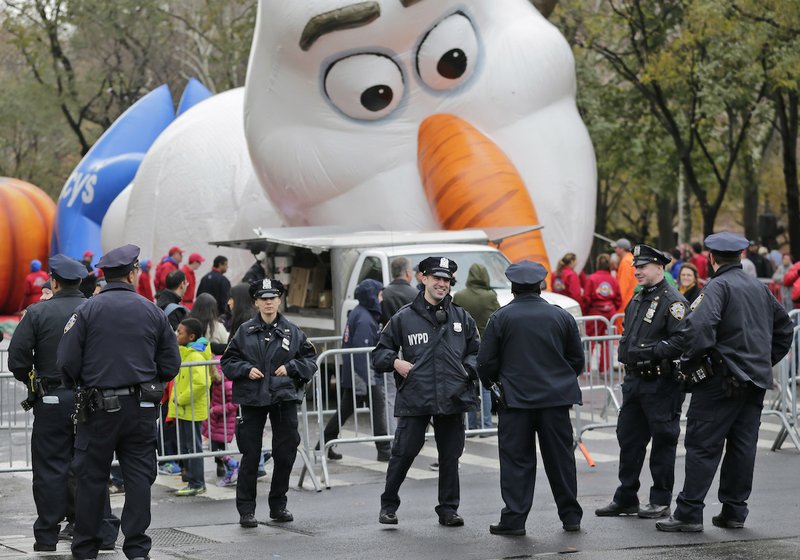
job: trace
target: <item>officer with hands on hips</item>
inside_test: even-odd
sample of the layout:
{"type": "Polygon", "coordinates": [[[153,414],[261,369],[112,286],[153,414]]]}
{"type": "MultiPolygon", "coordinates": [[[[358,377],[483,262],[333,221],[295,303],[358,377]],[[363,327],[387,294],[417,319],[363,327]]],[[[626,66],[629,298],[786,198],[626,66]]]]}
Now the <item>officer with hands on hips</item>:
{"type": "Polygon", "coordinates": [[[678,496],[673,516],[656,524],[658,530],[669,532],[698,532],[703,530],[704,500],[721,460],[718,499],[722,505],[720,513],[712,518],[713,526],[735,530],[743,527],[748,514],[747,500],[751,492],[758,435],[765,391],[773,387],[772,367],[780,361],[790,349],[793,337],[793,324],[787,313],[766,286],[743,272],[740,253],[750,245],[744,237],[726,232],[709,235],[704,244],[710,251],[714,274],[691,306],[693,310],[686,321],[686,331],[679,346],[691,363],[705,362],[704,374],[692,379],[705,378],[691,387],[692,395],[687,415],[685,446],[686,450],[684,487],[678,496]]]}
{"type": "Polygon", "coordinates": [[[490,533],[501,535],[525,535],[525,522],[532,506],[536,473],[536,441],[537,434],[545,469],[564,530],[574,532],[580,529],[582,510],[577,500],[577,481],[572,428],[569,411],[573,404],[582,404],[581,392],[577,379],[584,369],[584,353],[576,320],[566,311],[541,299],[541,285],[547,274],[545,267],[538,263],[523,261],[507,267],[506,276],[512,283],[513,301],[492,314],[485,330],[478,355],[478,371],[485,388],[499,383],[503,386],[504,405],[498,411],[498,433],[501,491],[504,504],[499,524],[490,526],[490,533]]]}
{"type": "Polygon", "coordinates": [[[618,357],[626,372],[622,387],[623,401],[617,424],[617,437],[620,448],[619,477],[620,483],[610,504],[595,511],[597,516],[637,515],[641,518],[656,518],[669,516],[674,482],[674,467],[680,430],[680,412],[685,395],[683,385],[678,379],[679,370],[675,362],[680,356],[681,352],[677,342],[684,328],[685,318],[689,310],[686,299],[665,281],[663,268],[672,260],[659,251],[647,245],[637,245],[634,249],[634,274],[641,289],[631,300],[625,310],[624,331],[620,341],[618,357]],[[647,443],[651,441],[650,468],[653,481],[647,506],[640,506],[637,492],[640,486],[639,478],[646,454],[647,443]]]}
{"type": "Polygon", "coordinates": [[[233,381],[233,401],[240,405],[240,416],[236,428],[236,438],[242,455],[236,490],[236,504],[242,527],[252,528],[258,525],[255,515],[257,491],[257,474],[265,424],[268,416],[272,429],[272,454],[274,468],[268,501],[271,519],[277,522],[292,522],[294,516],[286,509],[290,475],[300,441],[297,405],[303,401],[305,384],[310,381],[316,371],[316,351],[303,332],[279,312],[281,297],[285,291],[283,284],[275,279],[263,279],[251,282],[249,290],[259,313],[239,327],[222,356],[221,363],[224,375],[233,381]]]}
{"type": "Polygon", "coordinates": [[[113,456],[118,458],[127,490],[121,521],[124,537],[123,552],[129,559],[146,559],[151,548],[151,539],[145,533],[149,526],[151,486],[156,477],[156,456],[158,407],[165,382],[175,377],[180,367],[180,356],[175,336],[164,313],[150,302],[136,293],[139,247],[126,245],[109,251],[101,258],[97,266],[102,269],[107,282],[100,292],[77,308],[64,327],[64,334],[58,348],[58,365],[76,386],[76,423],[74,471],[77,478],[75,530],[72,545],[73,558],[80,559],[96,558],[101,542],[97,536],[108,494],[108,484],[113,456]]]}
{"type": "Polygon", "coordinates": [[[396,512],[400,504],[399,489],[412,463],[424,444],[427,427],[432,417],[439,461],[438,505],[436,509],[440,524],[450,527],[463,526],[464,520],[457,512],[460,501],[458,461],[464,450],[464,413],[478,409],[476,357],[478,352],[479,337],[475,322],[464,309],[454,304],[449,293],[457,267],[456,262],[444,257],[428,257],[419,264],[424,290],[409,304],[398,310],[385,327],[372,354],[373,365],[376,371],[394,371],[398,386],[394,413],[398,421],[387,472],[385,490],[381,497],[380,524],[398,524],[396,512]]]}
{"type": "MultiPolygon", "coordinates": [[[[33,473],[32,488],[38,516],[34,524],[34,551],[55,551],[59,536],[60,522],[66,517],[71,523],[74,519],[74,484],[68,484],[68,475],[73,456],[74,428],[71,417],[74,407],[72,384],[66,380],[57,364],[56,355],[59,343],[64,333],[64,326],[78,306],[86,301],[78,288],[87,271],[83,264],[59,253],[49,259],[53,298],[30,306],[17,327],[10,342],[8,364],[14,377],[28,386],[30,395],[25,404],[32,405],[34,416],[31,444],[32,469],[33,473]]],[[[118,534],[118,521],[112,516],[106,493],[105,517],[108,521],[101,526],[102,549],[113,549],[118,534]]],[[[70,528],[65,527],[65,536],[71,539],[70,528]]]]}

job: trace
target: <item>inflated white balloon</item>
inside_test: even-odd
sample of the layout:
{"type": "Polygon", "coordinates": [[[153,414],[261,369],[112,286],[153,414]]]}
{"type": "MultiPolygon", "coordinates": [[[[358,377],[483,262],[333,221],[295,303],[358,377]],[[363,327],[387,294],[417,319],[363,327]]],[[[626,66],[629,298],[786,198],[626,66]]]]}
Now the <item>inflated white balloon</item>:
{"type": "Polygon", "coordinates": [[[216,254],[225,254],[229,259],[230,277],[236,282],[253,261],[250,253],[215,248],[208,245],[208,241],[251,238],[255,227],[280,227],[282,221],[263,192],[254,174],[247,151],[243,128],[243,89],[239,88],[217,95],[198,104],[179,117],[162,133],[146,155],[133,182],[113,203],[103,223],[103,246],[105,250],[128,242],[142,247],[142,256],[152,259],[156,264],[171,246],[180,246],[185,252],[184,258],[194,251],[203,255],[207,260],[198,272],[198,277],[211,267],[211,261],[216,254]]]}
{"type": "Polygon", "coordinates": [[[513,163],[536,209],[551,266],[566,252],[575,252],[583,263],[591,247],[596,199],[595,153],[576,108],[574,59],[564,37],[525,0],[382,0],[369,2],[318,0],[299,2],[260,0],[258,20],[246,84],[245,128],[250,155],[259,178],[273,204],[290,225],[357,224],[359,220],[392,228],[434,228],[443,226],[420,178],[418,154],[421,123],[435,115],[454,115],[487,137],[513,163]]]}

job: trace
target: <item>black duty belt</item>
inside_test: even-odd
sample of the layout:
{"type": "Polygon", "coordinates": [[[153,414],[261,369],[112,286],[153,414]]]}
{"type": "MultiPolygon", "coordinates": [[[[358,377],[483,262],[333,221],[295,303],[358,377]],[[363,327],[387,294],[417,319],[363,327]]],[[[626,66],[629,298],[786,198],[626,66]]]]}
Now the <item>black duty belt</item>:
{"type": "Polygon", "coordinates": [[[128,396],[137,394],[137,388],[134,386],[130,386],[128,387],[115,388],[105,389],[97,389],[100,395],[104,397],[119,396],[128,396]]]}
{"type": "Polygon", "coordinates": [[[629,366],[625,366],[626,373],[646,379],[653,379],[664,376],[673,377],[674,369],[673,363],[669,361],[663,361],[645,365],[629,366]]]}
{"type": "Polygon", "coordinates": [[[39,380],[45,390],[50,391],[60,389],[65,389],[67,388],[62,379],[40,377],[39,380]]]}

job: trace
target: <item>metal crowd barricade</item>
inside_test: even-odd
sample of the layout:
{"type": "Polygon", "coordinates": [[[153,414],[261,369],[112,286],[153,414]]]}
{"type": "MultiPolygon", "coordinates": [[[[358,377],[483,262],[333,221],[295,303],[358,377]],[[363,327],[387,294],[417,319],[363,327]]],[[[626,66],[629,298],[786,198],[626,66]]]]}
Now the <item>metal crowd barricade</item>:
{"type": "MultiPolygon", "coordinates": [[[[32,422],[32,415],[23,411],[19,404],[28,395],[24,385],[16,380],[10,373],[0,373],[0,432],[7,431],[7,438],[0,437],[0,473],[31,471],[30,450],[30,442],[32,422]],[[7,439],[8,446],[4,449],[1,442],[7,439]]],[[[213,389],[211,381],[211,368],[216,368],[219,364],[219,360],[181,363],[181,369],[193,368],[192,375],[204,375],[203,390],[206,394],[208,409],[205,413],[208,430],[209,449],[198,448],[193,439],[191,448],[184,452],[180,452],[182,442],[180,432],[175,424],[174,444],[176,452],[164,453],[169,437],[165,433],[168,406],[166,402],[160,406],[157,441],[159,446],[157,457],[159,463],[199,458],[214,457],[239,454],[238,448],[232,443],[228,443],[228,411],[226,405],[229,397],[222,384],[221,391],[223,408],[221,421],[223,426],[224,444],[223,449],[215,451],[210,450],[212,433],[211,420],[211,393],[213,389]]],[[[310,469],[311,461],[308,451],[308,415],[305,399],[298,414],[301,436],[305,443],[297,449],[304,463],[304,470],[310,469]]],[[[199,424],[203,422],[203,415],[195,407],[195,391],[191,391],[189,397],[188,407],[191,412],[191,418],[185,421],[199,424]]],[[[311,470],[310,475],[312,483],[318,492],[322,489],[315,474],[311,470]]],[[[179,396],[177,391],[173,389],[171,397],[177,410],[179,396]]],[[[299,486],[303,485],[304,475],[299,482],[299,486]]]]}
{"type": "Polygon", "coordinates": [[[19,403],[27,398],[27,391],[24,385],[15,379],[7,369],[7,355],[3,355],[1,364],[4,370],[0,374],[0,433],[6,432],[0,439],[0,473],[22,472],[31,470],[31,458],[30,441],[32,426],[32,414],[23,411],[19,403]]]}
{"type": "MultiPolygon", "coordinates": [[[[776,395],[769,407],[765,407],[762,411],[762,416],[776,416],[781,422],[782,426],[771,448],[772,451],[779,450],[788,437],[799,452],[800,450],[800,434],[797,427],[798,413],[797,400],[798,366],[800,362],[800,326],[795,326],[793,333],[793,341],[788,355],[782,359],[773,371],[777,370],[776,375],[778,383],[776,395]]],[[[789,315],[796,321],[800,313],[794,310],[789,315]]]]}

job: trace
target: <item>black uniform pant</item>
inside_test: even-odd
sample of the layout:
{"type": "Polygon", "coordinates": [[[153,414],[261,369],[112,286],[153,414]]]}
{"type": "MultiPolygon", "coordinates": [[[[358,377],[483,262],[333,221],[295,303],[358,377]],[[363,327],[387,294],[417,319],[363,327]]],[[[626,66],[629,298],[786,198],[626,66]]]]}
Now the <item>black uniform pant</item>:
{"type": "MultiPolygon", "coordinates": [[[[334,414],[325,426],[323,439],[327,442],[338,438],[340,418],[343,425],[353,414],[355,406],[352,389],[343,388],[341,394],[340,411],[334,414]]],[[[372,429],[375,436],[383,436],[387,434],[386,420],[385,391],[382,385],[370,385],[372,429]]],[[[370,402],[367,395],[355,395],[358,406],[369,406],[370,402]]],[[[391,444],[387,441],[375,443],[377,450],[388,452],[391,444]]]]}
{"type": "Polygon", "coordinates": [[[718,496],[722,506],[721,515],[727,519],[744,522],[748,514],[747,501],[751,493],[758,434],[765,390],[753,387],[748,394],[738,398],[725,398],[721,384],[721,380],[718,376],[693,389],[688,414],[685,442],[686,452],[685,466],[686,476],[683,489],[676,500],[675,518],[690,523],[703,523],[704,500],[722,458],[718,496]]]}
{"type": "Polygon", "coordinates": [[[77,559],[94,558],[102,539],[96,536],[102,523],[104,506],[108,501],[108,486],[112,461],[115,451],[125,480],[126,494],[121,519],[121,526],[125,539],[122,550],[128,558],[148,556],[151,546],[151,539],[145,533],[150,523],[151,486],[156,477],[156,451],[158,407],[141,406],[136,396],[119,396],[121,408],[118,412],[97,411],[90,414],[87,422],[78,425],[75,443],[75,456],[73,466],[77,480],[75,529],[72,546],[73,556],[77,559]]]}
{"type": "Polygon", "coordinates": [[[620,451],[619,477],[620,485],[615,492],[614,501],[623,506],[638,505],[639,478],[646,454],[648,443],[652,440],[650,455],[650,470],[653,481],[648,502],[655,505],[667,505],[671,504],[674,481],[674,467],[680,430],[680,411],[685,395],[678,383],[661,379],[647,380],[628,375],[622,385],[623,399],[616,430],[620,451]]]}
{"type": "Polygon", "coordinates": [[[297,405],[292,402],[283,402],[268,406],[240,406],[240,416],[236,428],[237,444],[242,455],[240,463],[236,492],[236,506],[240,515],[255,513],[257,492],[257,473],[262,447],[263,432],[268,416],[272,430],[272,456],[274,467],[268,501],[271,512],[286,509],[290,475],[296,458],[300,437],[298,426],[297,405]]]}
{"type": "MultiPolygon", "coordinates": [[[[36,542],[44,544],[56,544],[61,522],[65,517],[70,522],[74,522],[75,480],[70,471],[74,450],[74,427],[70,416],[74,410],[74,397],[71,389],[54,389],[49,391],[46,400],[40,397],[36,402],[33,410],[34,418],[31,445],[33,475],[32,488],[38,516],[33,528],[36,542]]],[[[119,522],[111,513],[109,500],[107,495],[104,506],[104,520],[100,528],[100,538],[104,544],[112,544],[116,541],[119,522]]]]}
{"type": "Polygon", "coordinates": [[[577,483],[576,466],[573,447],[573,431],[569,413],[570,406],[535,409],[510,409],[498,412],[498,432],[501,496],[506,506],[501,511],[500,525],[520,530],[524,527],[533,502],[537,463],[536,450],[536,439],[538,435],[543,464],[557,507],[559,517],[564,524],[579,524],[582,518],[582,509],[577,500],[577,483]]]}
{"type": "MultiPolygon", "coordinates": [[[[463,414],[435,415],[432,418],[438,453],[439,473],[437,514],[441,516],[447,513],[456,513],[460,503],[460,495],[458,461],[463,452],[465,439],[463,414]]],[[[387,470],[385,490],[381,497],[381,511],[396,512],[400,505],[399,490],[412,464],[425,442],[425,432],[431,419],[431,415],[399,417],[387,470]]]]}

